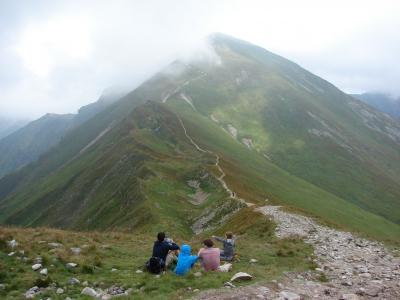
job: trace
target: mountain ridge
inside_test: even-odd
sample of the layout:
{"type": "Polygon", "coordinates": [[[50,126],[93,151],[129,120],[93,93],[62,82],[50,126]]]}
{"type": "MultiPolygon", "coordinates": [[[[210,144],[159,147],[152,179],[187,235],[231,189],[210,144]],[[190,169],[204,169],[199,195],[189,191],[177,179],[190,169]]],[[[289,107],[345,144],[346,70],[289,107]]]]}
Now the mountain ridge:
{"type": "Polygon", "coordinates": [[[398,238],[397,226],[380,217],[397,222],[399,169],[398,158],[399,123],[391,123],[377,111],[346,95],[330,84],[293,63],[247,43],[236,43],[227,37],[217,37],[212,45],[217,59],[211,62],[205,56],[187,63],[176,61],[133,91],[66,135],[59,144],[33,164],[0,180],[0,209],[5,212],[0,221],[10,224],[29,226],[49,225],[64,228],[126,228],[148,232],[173,223],[177,215],[180,219],[176,226],[188,234],[193,234],[192,225],[203,218],[205,228],[210,224],[218,224],[234,211],[243,209],[239,201],[224,191],[222,183],[215,179],[221,173],[215,165],[215,159],[206,153],[199,153],[184,133],[187,129],[189,137],[202,149],[217,153],[226,184],[235,187],[235,196],[258,206],[267,199],[272,204],[291,206],[320,217],[329,222],[346,224],[349,229],[371,232],[374,236],[398,238]],[[211,195],[205,202],[197,206],[190,202],[197,190],[186,182],[197,180],[204,193],[211,195]],[[110,130],[90,145],[109,125],[113,124],[110,130]],[[54,211],[70,212],[69,220],[54,211]],[[214,218],[206,219],[211,208],[215,210],[214,218]],[[154,227],[154,220],[160,220],[160,214],[163,220],[154,227]],[[230,203],[235,209],[231,210],[223,203],[230,203]],[[74,213],[73,204],[79,208],[74,213]],[[376,204],[376,197],[383,200],[376,204]],[[88,145],[87,150],[80,153],[88,145]]]}
{"type": "Polygon", "coordinates": [[[364,102],[381,111],[389,115],[398,120],[400,120],[400,98],[394,99],[385,94],[381,93],[365,93],[361,94],[349,94],[353,97],[364,102]]]}
{"type": "Polygon", "coordinates": [[[114,87],[105,90],[97,101],[88,105],[84,106],[79,109],[78,114],[59,114],[49,113],[36,120],[30,122],[26,125],[0,140],[0,178],[7,174],[12,172],[38,159],[40,155],[59,143],[64,134],[75,127],[94,116],[103,109],[117,100],[125,93],[121,88],[114,87]]]}

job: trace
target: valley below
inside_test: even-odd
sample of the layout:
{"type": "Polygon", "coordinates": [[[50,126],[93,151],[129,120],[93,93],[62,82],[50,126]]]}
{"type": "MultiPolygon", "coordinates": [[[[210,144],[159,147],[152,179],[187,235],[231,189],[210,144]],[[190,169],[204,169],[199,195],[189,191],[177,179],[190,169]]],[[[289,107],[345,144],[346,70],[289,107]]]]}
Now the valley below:
{"type": "Polygon", "coordinates": [[[400,123],[386,115],[338,90],[335,86],[291,62],[260,47],[216,32],[208,41],[212,54],[190,61],[176,60],[131,92],[110,104],[63,135],[59,143],[41,155],[38,159],[0,179],[0,299],[107,299],[118,297],[129,299],[257,299],[280,300],[336,299],[344,300],[383,299],[400,299],[400,202],[400,123]],[[159,275],[152,274],[144,266],[151,255],[155,237],[161,230],[180,245],[188,244],[195,255],[205,239],[232,231],[240,257],[234,261],[231,272],[205,272],[198,263],[183,277],[175,275],[172,268],[159,275]],[[235,279],[238,274],[247,279],[235,279]]]}

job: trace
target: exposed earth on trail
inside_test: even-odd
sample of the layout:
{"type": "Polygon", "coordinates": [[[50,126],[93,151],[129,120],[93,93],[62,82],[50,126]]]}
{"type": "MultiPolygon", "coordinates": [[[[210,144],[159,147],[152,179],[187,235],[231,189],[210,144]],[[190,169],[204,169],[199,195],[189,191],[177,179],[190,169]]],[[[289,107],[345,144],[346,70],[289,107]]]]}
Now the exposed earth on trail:
{"type": "MultiPolygon", "coordinates": [[[[400,299],[400,266],[399,249],[390,251],[383,243],[361,239],[348,232],[343,232],[318,225],[310,218],[281,211],[277,206],[265,206],[258,209],[262,213],[271,217],[278,225],[274,233],[280,238],[294,236],[301,236],[305,242],[311,244],[314,248],[315,261],[319,267],[312,271],[304,272],[285,272],[286,278],[283,282],[272,281],[268,282],[261,282],[248,286],[243,286],[236,288],[228,287],[224,289],[203,291],[191,300],[210,299],[277,299],[281,300],[320,299],[400,299]],[[325,276],[328,282],[321,282],[321,276],[325,276]]],[[[235,286],[235,280],[231,283],[235,286]]]]}

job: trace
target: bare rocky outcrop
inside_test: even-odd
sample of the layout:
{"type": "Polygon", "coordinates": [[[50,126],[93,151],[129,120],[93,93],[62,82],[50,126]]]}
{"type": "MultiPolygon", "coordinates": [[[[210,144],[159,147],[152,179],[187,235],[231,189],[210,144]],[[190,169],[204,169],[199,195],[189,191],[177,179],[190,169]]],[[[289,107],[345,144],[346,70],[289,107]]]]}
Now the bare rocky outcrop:
{"type": "Polygon", "coordinates": [[[196,192],[195,194],[191,194],[188,196],[192,198],[196,201],[191,201],[191,203],[195,205],[199,205],[203,203],[210,195],[209,193],[205,193],[201,188],[200,186],[200,182],[196,180],[188,180],[187,183],[189,186],[195,188],[196,192]]]}

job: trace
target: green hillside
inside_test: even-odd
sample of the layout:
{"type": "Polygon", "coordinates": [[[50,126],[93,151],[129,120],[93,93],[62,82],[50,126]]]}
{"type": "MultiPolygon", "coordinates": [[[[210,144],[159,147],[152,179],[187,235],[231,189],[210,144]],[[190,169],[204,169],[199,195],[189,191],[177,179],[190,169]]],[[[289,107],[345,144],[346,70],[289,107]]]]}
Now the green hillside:
{"type": "Polygon", "coordinates": [[[35,162],[40,156],[52,147],[58,144],[65,133],[94,116],[108,106],[121,98],[125,94],[117,88],[110,88],[105,90],[100,98],[95,102],[80,108],[77,114],[66,114],[62,115],[49,113],[42,117],[30,123],[0,140],[0,178],[7,174],[19,169],[31,162],[35,162]]]}
{"type": "Polygon", "coordinates": [[[380,238],[400,240],[400,200],[400,164],[399,123],[343,93],[327,82],[315,76],[293,63],[254,45],[216,33],[210,38],[215,55],[188,62],[177,61],[161,71],[138,88],[64,136],[60,143],[42,156],[37,162],[0,179],[0,221],[4,224],[30,227],[43,226],[77,230],[115,230],[152,234],[166,228],[190,238],[194,233],[221,227],[229,217],[235,219],[250,204],[254,207],[268,203],[306,214],[332,225],[380,238]]]}

